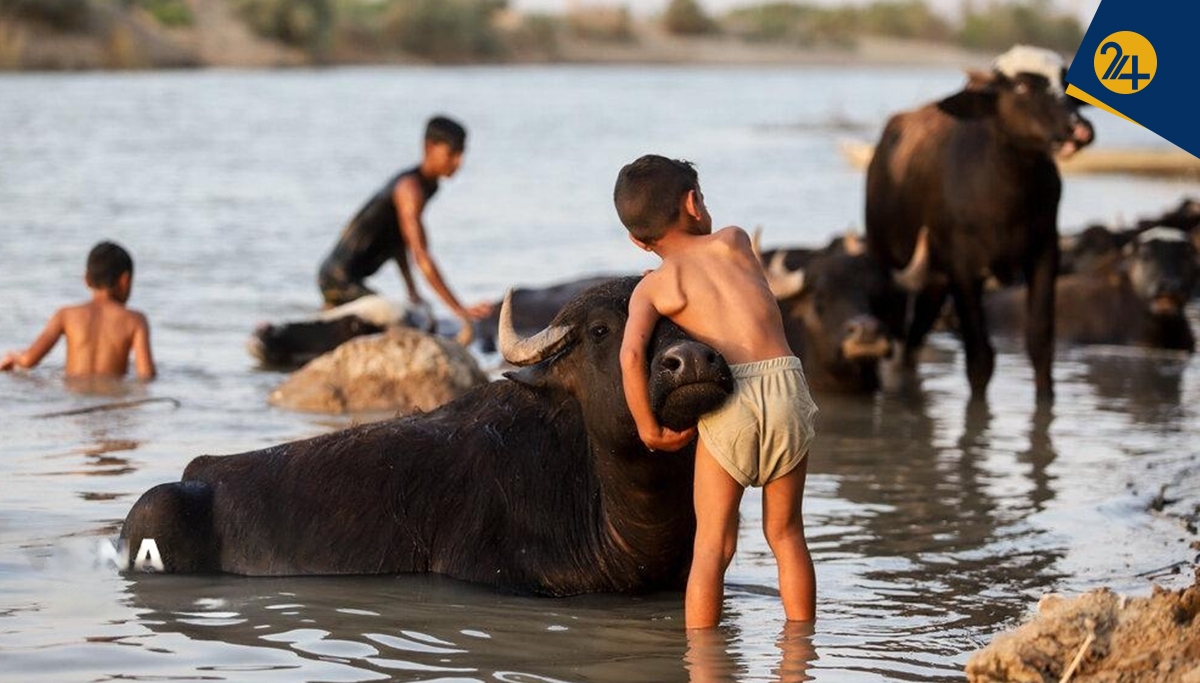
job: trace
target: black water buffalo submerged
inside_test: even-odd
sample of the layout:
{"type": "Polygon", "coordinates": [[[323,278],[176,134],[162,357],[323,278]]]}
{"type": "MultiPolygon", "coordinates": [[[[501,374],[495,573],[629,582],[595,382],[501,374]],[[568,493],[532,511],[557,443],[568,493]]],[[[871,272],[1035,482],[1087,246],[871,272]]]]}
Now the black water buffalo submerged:
{"type": "Polygon", "coordinates": [[[433,332],[437,325],[428,306],[401,307],[378,295],[369,295],[323,312],[310,319],[285,322],[277,324],[263,323],[258,326],[247,343],[247,351],[268,368],[294,369],[356,337],[379,333],[392,326],[403,326],[433,332]]]}
{"type": "Polygon", "coordinates": [[[801,276],[792,292],[777,292],[789,346],[803,359],[809,384],[818,391],[869,392],[881,387],[880,367],[893,354],[895,337],[903,330],[906,295],[904,284],[915,278],[924,278],[922,270],[927,267],[927,248],[923,243],[914,252],[913,260],[902,274],[890,272],[848,238],[838,238],[822,249],[782,249],[763,252],[772,281],[780,281],[783,270],[801,276]]]}
{"type": "Polygon", "coordinates": [[[974,73],[965,89],[936,103],[893,116],[887,124],[868,168],[866,192],[866,228],[870,252],[894,269],[908,262],[922,226],[929,229],[932,276],[915,300],[906,335],[906,354],[909,364],[934,323],[947,296],[952,296],[963,337],[972,396],[982,398],[994,369],[994,352],[990,342],[982,300],[984,282],[990,275],[1007,284],[1022,276],[1028,284],[1026,345],[1034,366],[1038,397],[1047,400],[1053,393],[1051,370],[1054,340],[1054,282],[1058,259],[1057,213],[1062,184],[1053,157],[1056,147],[1074,139],[1081,122],[1075,108],[1064,95],[1062,62],[1055,54],[1034,48],[1016,47],[996,60],[992,73],[974,73]]]}
{"type": "MultiPolygon", "coordinates": [[[[616,275],[597,275],[542,287],[512,289],[513,325],[517,332],[527,334],[545,327],[566,303],[587,289],[620,277],[616,275]]],[[[500,302],[496,302],[493,312],[488,316],[474,323],[475,338],[479,340],[481,350],[485,353],[495,353],[500,317],[500,302]]]]}
{"type": "Polygon", "coordinates": [[[1077,234],[1064,235],[1061,240],[1060,274],[1085,273],[1109,266],[1122,257],[1122,251],[1140,235],[1155,228],[1164,227],[1180,230],[1189,235],[1195,249],[1200,250],[1200,201],[1186,197],[1178,206],[1157,216],[1140,219],[1131,227],[1126,228],[1110,227],[1098,224],[1091,225],[1077,234]]]}
{"type": "MultiPolygon", "coordinates": [[[[681,587],[689,564],[694,527],[691,448],[674,454],[650,453],[642,444],[623,397],[618,356],[628,299],[638,279],[626,278],[591,289],[568,304],[548,329],[524,340],[512,330],[510,305],[501,324],[501,348],[508,360],[523,368],[428,414],[362,426],[323,436],[238,455],[197,457],[186,468],[181,482],[156,486],[141,497],[126,518],[121,535],[136,549],[144,538],[154,538],[168,572],[220,571],[250,575],[359,574],[432,572],[521,592],[561,596],[587,592],[631,592],[681,587]]],[[[686,338],[678,328],[664,320],[653,339],[650,371],[652,402],[663,423],[680,428],[723,401],[733,389],[728,367],[715,350],[686,338]]]]}
{"type": "MultiPolygon", "coordinates": [[[[1186,233],[1178,229],[1158,227],[1140,233],[1126,249],[1122,258],[1100,268],[1060,277],[1056,286],[1056,332],[1059,340],[1070,343],[1128,345],[1195,351],[1195,338],[1184,313],[1184,308],[1200,277],[1197,272],[1196,253],[1186,233]]],[[[1022,287],[988,293],[985,299],[988,315],[997,331],[1023,329],[1027,321],[1020,302],[1024,295],[1022,287]]]]}

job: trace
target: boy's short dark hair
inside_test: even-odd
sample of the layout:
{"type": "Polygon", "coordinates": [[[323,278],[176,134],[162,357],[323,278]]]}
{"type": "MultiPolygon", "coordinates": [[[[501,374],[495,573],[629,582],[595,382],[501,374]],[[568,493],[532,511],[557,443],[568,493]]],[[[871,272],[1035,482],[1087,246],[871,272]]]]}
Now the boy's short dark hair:
{"type": "Polygon", "coordinates": [[[690,190],[699,190],[698,175],[691,162],[671,159],[658,155],[645,155],[621,168],[614,189],[613,198],[619,218],[633,236],[643,242],[650,243],[661,237],[665,228],[679,218],[682,200],[690,190]]]}
{"type": "Polygon", "coordinates": [[[427,123],[424,140],[428,143],[444,143],[449,145],[454,152],[461,152],[465,149],[466,131],[462,125],[453,119],[443,116],[434,116],[427,123]]]}
{"type": "Polygon", "coordinates": [[[103,241],[94,246],[89,253],[87,261],[86,280],[89,287],[97,289],[110,289],[116,286],[121,276],[125,273],[132,273],[133,269],[132,258],[126,250],[116,243],[109,241],[103,241]]]}

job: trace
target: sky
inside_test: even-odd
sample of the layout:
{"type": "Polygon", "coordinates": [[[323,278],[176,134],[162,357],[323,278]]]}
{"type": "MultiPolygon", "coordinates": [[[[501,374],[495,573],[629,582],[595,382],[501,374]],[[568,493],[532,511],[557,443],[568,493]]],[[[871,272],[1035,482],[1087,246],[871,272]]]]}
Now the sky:
{"type": "MultiPolygon", "coordinates": [[[[563,11],[574,1],[587,5],[625,5],[638,14],[646,15],[658,13],[667,5],[668,0],[510,0],[510,5],[522,10],[534,10],[559,12],[563,11]]],[[[1053,4],[1062,9],[1077,14],[1085,24],[1090,23],[1100,0],[1052,0],[1053,4]]],[[[699,0],[702,6],[711,13],[721,13],[735,7],[760,3],[764,0],[699,0]]],[[[924,0],[934,9],[950,17],[957,17],[962,0],[924,0]]],[[[865,4],[871,0],[797,0],[803,2],[832,6],[847,4],[865,4]]],[[[980,6],[988,0],[975,0],[980,6]]]]}

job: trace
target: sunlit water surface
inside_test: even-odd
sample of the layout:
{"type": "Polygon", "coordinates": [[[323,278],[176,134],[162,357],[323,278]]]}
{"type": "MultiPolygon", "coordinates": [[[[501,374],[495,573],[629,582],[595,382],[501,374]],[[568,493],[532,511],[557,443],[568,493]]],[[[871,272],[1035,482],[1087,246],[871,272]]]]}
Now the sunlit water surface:
{"type": "MultiPolygon", "coordinates": [[[[193,455],[242,451],[325,432],[349,423],[271,409],[264,399],[281,376],[256,369],[242,345],[257,320],[294,318],[316,308],[315,269],[343,223],[392,171],[414,160],[423,119],[441,110],[466,120],[471,133],[466,163],[426,212],[434,250],[453,286],[468,300],[496,299],[509,284],[541,284],[597,272],[631,272],[654,264],[628,243],[611,207],[611,184],[620,165],[648,151],[693,159],[717,224],[763,225],[768,245],[818,243],[861,221],[862,177],[839,156],[839,140],[875,137],[888,113],[952,91],[962,79],[956,69],[628,69],[569,67],[0,76],[0,349],[24,347],[56,307],[83,297],[82,265],[89,245],[106,236],[129,246],[138,264],[132,305],[149,314],[162,379],[146,387],[117,387],[114,396],[81,395],[63,386],[61,348],[34,372],[0,376],[0,678],[7,680],[449,681],[812,680],[836,682],[956,680],[969,653],[1021,619],[1040,594],[1101,586],[1145,594],[1151,577],[1169,586],[1185,582],[1195,536],[1179,518],[1197,504],[1200,487],[1200,369],[1187,357],[1122,349],[1061,349],[1056,369],[1058,400],[1051,411],[1034,410],[1032,374],[1018,344],[1003,341],[987,409],[967,410],[962,356],[952,338],[934,337],[915,389],[872,397],[821,397],[820,439],[812,455],[805,513],[819,578],[819,620],[812,626],[784,627],[770,553],[762,539],[759,492],[746,495],[739,552],[728,575],[727,628],[689,640],[682,629],[682,595],[596,596],[557,600],[511,597],[439,577],[249,579],[236,577],[126,577],[96,563],[96,544],[114,536],[128,507],[147,487],[176,478],[193,455]],[[39,415],[140,398],[169,399],[122,410],[43,418],[39,415]],[[1147,508],[1159,493],[1174,501],[1158,513],[1147,508]]],[[[1060,219],[1064,228],[1159,212],[1199,189],[1193,184],[1118,177],[1067,179],[1060,219]]],[[[1162,145],[1151,133],[1093,111],[1101,146],[1162,145]]],[[[399,278],[390,266],[373,280],[384,293],[400,294],[399,278]]]]}

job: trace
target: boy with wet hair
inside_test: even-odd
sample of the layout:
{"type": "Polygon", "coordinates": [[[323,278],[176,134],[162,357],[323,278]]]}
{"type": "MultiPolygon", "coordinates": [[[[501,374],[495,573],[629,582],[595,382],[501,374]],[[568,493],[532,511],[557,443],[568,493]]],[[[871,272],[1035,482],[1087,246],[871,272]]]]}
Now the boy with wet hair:
{"type": "Polygon", "coordinates": [[[144,314],[125,307],[132,290],[133,262],[127,251],[115,243],[106,241],[98,244],[89,252],[85,281],[92,293],[91,301],[58,309],[34,343],[26,351],[7,353],[0,362],[0,370],[35,367],[65,334],[67,341],[66,375],[70,378],[105,377],[122,377],[127,373],[130,351],[134,354],[138,379],[149,380],[156,376],[156,368],[151,354],[148,323],[144,314]]]}
{"type": "Polygon", "coordinates": [[[388,181],[353,218],[343,231],[337,243],[320,268],[317,281],[327,307],[334,307],[374,293],[362,282],[389,260],[396,260],[412,304],[423,305],[424,301],[417,290],[410,266],[410,255],[429,284],[455,315],[470,328],[470,323],[490,314],[491,306],[485,302],[468,307],[461,304],[448,287],[429,251],[422,216],[425,206],[437,191],[440,178],[453,176],[460,166],[465,147],[466,131],[460,123],[443,116],[436,116],[427,121],[422,162],[401,172],[388,181]]]}
{"type": "Polygon", "coordinates": [[[714,627],[720,621],[724,575],[736,549],[739,505],[745,486],[763,486],[763,531],[777,562],[781,597],[788,621],[812,621],[815,613],[815,576],[803,529],[802,498],[816,410],[800,362],[787,344],[780,311],[746,233],[734,225],[714,232],[695,169],[687,162],[647,154],[621,169],[614,191],[614,205],[634,244],[661,257],[660,267],[647,273],[632,293],[621,352],[624,392],[642,440],[652,450],[676,451],[697,436],[694,493],[697,524],[693,557],[685,597],[685,620],[687,629],[714,627]],[[693,337],[720,352],[730,365],[735,381],[734,393],[722,407],[702,417],[697,426],[680,433],[659,425],[652,411],[648,389],[646,349],[659,317],[668,317],[693,337]]]}

